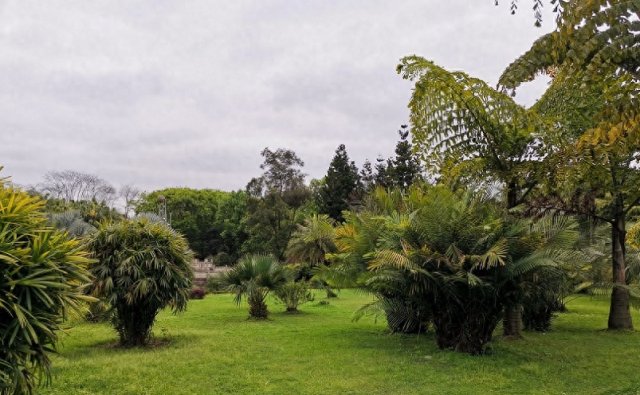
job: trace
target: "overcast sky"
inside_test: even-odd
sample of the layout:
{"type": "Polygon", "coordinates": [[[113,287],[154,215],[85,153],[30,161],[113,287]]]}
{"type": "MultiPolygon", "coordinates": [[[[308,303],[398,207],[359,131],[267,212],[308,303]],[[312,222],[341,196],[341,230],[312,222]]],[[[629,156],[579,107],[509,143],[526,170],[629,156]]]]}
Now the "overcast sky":
{"type": "MultiPolygon", "coordinates": [[[[518,16],[509,15],[507,3],[495,8],[493,0],[324,0],[186,1],[178,0],[74,1],[0,0],[0,165],[6,166],[2,174],[22,185],[38,183],[46,171],[70,169],[97,174],[117,186],[128,183],[149,190],[172,186],[226,189],[243,188],[251,177],[258,175],[262,148],[293,148],[306,163],[305,171],[311,179],[323,176],[338,144],[344,143],[357,164],[393,153],[399,125],[407,122],[411,84],[394,73],[400,57],[416,53],[450,69],[462,70],[495,84],[502,70],[538,37],[553,28],[552,17],[547,16],[543,28],[534,28],[530,2],[522,2],[518,16]]],[[[539,82],[518,93],[517,101],[530,105],[545,87],[539,82]]]]}

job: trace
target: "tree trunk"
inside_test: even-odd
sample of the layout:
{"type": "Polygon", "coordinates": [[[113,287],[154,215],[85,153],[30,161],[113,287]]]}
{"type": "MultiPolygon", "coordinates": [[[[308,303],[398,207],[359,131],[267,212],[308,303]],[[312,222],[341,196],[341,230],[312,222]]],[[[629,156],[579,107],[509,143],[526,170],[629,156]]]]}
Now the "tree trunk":
{"type": "Polygon", "coordinates": [[[522,321],[522,306],[516,304],[505,306],[503,324],[503,336],[512,339],[518,339],[522,338],[521,330],[523,326],[522,321]]]}
{"type": "Polygon", "coordinates": [[[266,319],[268,316],[268,311],[266,303],[264,301],[265,298],[259,293],[249,295],[248,299],[249,309],[249,314],[251,318],[260,319],[266,319]]]}
{"type": "Polygon", "coordinates": [[[623,287],[627,285],[626,280],[626,263],[625,265],[626,251],[625,247],[626,235],[625,213],[621,204],[617,203],[616,206],[615,218],[612,224],[612,262],[613,282],[614,284],[611,296],[611,302],[608,323],[608,330],[633,330],[632,318],[630,311],[630,295],[628,289],[623,287]]]}
{"type": "MultiPolygon", "coordinates": [[[[522,307],[516,303],[507,303],[505,306],[503,324],[503,335],[508,338],[514,339],[518,339],[522,338],[522,307]]],[[[518,188],[516,182],[514,180],[507,185],[507,209],[510,210],[517,206],[517,196],[518,188]]]]}

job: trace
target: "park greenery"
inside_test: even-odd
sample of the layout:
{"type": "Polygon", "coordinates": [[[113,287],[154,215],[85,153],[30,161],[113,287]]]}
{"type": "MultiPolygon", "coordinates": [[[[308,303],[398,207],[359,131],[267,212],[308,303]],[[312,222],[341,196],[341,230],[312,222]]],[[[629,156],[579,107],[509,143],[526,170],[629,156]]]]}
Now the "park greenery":
{"type": "MultiPolygon", "coordinates": [[[[363,359],[330,361],[315,357],[324,378],[327,366],[339,365],[353,382],[330,383],[335,392],[415,390],[414,382],[427,385],[422,376],[432,367],[417,363],[414,354],[436,361],[434,379],[446,383],[442,392],[457,384],[460,393],[479,389],[512,391],[571,392],[568,382],[600,375],[611,380],[611,388],[600,382],[583,385],[585,391],[637,391],[639,383],[621,386],[639,341],[633,330],[634,309],[640,305],[640,51],[640,3],[631,0],[553,1],[557,28],[533,43],[531,49],[507,66],[496,87],[463,71],[450,71],[425,57],[413,55],[400,59],[396,73],[412,83],[409,125],[401,125],[394,156],[365,162],[359,170],[343,143],[337,147],[325,176],[307,183],[303,159],[288,148],[264,148],[259,173],[242,190],[229,192],[212,189],[168,188],[143,193],[133,186],[115,187],[97,176],[69,170],[46,173],[42,184],[22,189],[1,178],[0,184],[0,394],[34,393],[38,385],[50,383],[52,362],[59,363],[62,379],[70,389],[84,386],[81,362],[55,357],[61,328],[70,327],[73,335],[63,354],[91,364],[104,363],[105,353],[130,365],[150,347],[179,360],[156,373],[149,393],[161,393],[166,371],[184,370],[183,359],[195,358],[188,335],[208,347],[203,357],[215,365],[241,366],[252,372],[243,383],[221,384],[220,391],[312,392],[313,383],[260,385],[252,380],[256,367],[227,354],[232,347],[258,353],[255,362],[277,377],[270,365],[295,356],[287,365],[297,372],[308,349],[329,353],[350,350],[363,359]],[[193,257],[230,268],[207,286],[224,294],[205,297],[202,288],[193,288],[193,257]],[[551,81],[544,95],[529,109],[514,101],[519,86],[544,73],[551,81]],[[391,378],[379,369],[379,358],[404,379],[393,388],[371,388],[362,371],[372,372],[384,387],[391,378]],[[448,377],[472,368],[479,376],[483,359],[466,356],[483,354],[493,369],[486,381],[474,378],[453,382],[448,377]],[[579,359],[585,371],[558,378],[555,358],[579,359]],[[109,321],[119,338],[117,347],[97,349],[111,341],[104,321],[109,321]],[[176,336],[154,336],[156,322],[181,333],[176,336]],[[598,358],[615,358],[618,372],[593,362],[598,358]],[[230,299],[240,306],[246,299],[250,318],[229,306],[230,299]],[[362,351],[371,344],[385,351],[382,356],[362,351]],[[541,363],[525,373],[517,363],[541,363]],[[516,382],[519,375],[537,376],[537,381],[516,382]],[[380,337],[380,321],[393,336],[380,337]],[[282,306],[286,316],[275,312],[271,300],[282,306]],[[175,315],[193,307],[199,314],[175,315]],[[225,339],[215,343],[209,329],[225,339]],[[313,289],[327,293],[321,301],[313,289]]],[[[123,374],[103,380],[115,392],[141,392],[123,374]]],[[[543,0],[533,0],[536,23],[540,23],[543,0]]],[[[191,368],[177,392],[186,391],[194,374],[191,368]]],[[[53,386],[50,393],[65,393],[53,386]]]]}
{"type": "Polygon", "coordinates": [[[102,226],[99,230],[91,235],[88,246],[97,262],[90,269],[93,279],[90,293],[101,299],[114,309],[112,320],[122,346],[142,346],[147,344],[151,336],[151,329],[158,313],[164,308],[169,306],[175,312],[185,310],[192,284],[191,252],[185,239],[163,221],[154,221],[144,217],[126,221],[122,221],[102,226]]]}

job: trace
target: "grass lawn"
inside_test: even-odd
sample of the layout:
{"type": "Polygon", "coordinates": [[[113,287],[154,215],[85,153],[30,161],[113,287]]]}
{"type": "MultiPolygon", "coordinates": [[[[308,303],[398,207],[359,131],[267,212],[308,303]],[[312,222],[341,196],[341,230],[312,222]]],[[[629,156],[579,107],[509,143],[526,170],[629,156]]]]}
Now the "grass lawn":
{"type": "MultiPolygon", "coordinates": [[[[42,394],[220,394],[231,393],[254,394],[478,394],[494,393],[515,394],[634,394],[640,392],[638,365],[640,358],[640,333],[611,333],[600,330],[606,326],[608,306],[606,301],[580,297],[569,302],[570,312],[558,316],[552,332],[545,334],[528,333],[523,341],[495,341],[492,355],[475,357],[438,350],[431,334],[416,336],[390,335],[385,332],[385,325],[367,318],[355,323],[351,321],[351,314],[371,297],[350,291],[344,291],[327,306],[315,302],[302,306],[302,313],[295,315],[281,313],[283,306],[270,301],[271,319],[265,322],[248,321],[246,306],[236,308],[230,295],[208,295],[206,299],[191,301],[187,312],[176,316],[163,312],[154,327],[157,338],[168,337],[169,343],[155,348],[126,350],[114,348],[115,334],[107,324],[80,324],[69,329],[64,337],[60,355],[53,357],[54,382],[52,386],[41,390],[42,394]]],[[[636,324],[640,324],[640,316],[635,314],[636,324]]]]}

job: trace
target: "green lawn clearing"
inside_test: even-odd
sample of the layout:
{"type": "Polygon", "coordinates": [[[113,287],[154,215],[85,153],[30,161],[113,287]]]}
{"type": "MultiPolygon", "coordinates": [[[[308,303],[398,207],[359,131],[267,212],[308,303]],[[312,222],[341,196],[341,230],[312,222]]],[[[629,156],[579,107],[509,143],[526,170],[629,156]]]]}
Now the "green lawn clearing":
{"type": "MultiPolygon", "coordinates": [[[[58,355],[53,358],[53,386],[40,390],[41,394],[228,394],[476,394],[498,393],[509,394],[635,394],[640,392],[638,365],[640,358],[640,333],[612,333],[605,331],[608,307],[607,301],[576,296],[569,304],[569,312],[559,315],[550,334],[528,333],[523,341],[503,341],[497,335],[490,355],[476,357],[438,350],[430,333],[418,336],[391,335],[386,332],[383,320],[366,319],[352,323],[352,313],[372,297],[352,291],[341,291],[340,296],[323,305],[316,291],[316,301],[302,306],[300,314],[283,314],[284,307],[271,300],[269,304],[272,314],[269,321],[248,321],[246,306],[237,308],[230,295],[209,295],[203,300],[191,300],[187,312],[181,315],[161,314],[154,329],[159,345],[145,349],[122,349],[115,347],[116,335],[107,324],[78,324],[68,330],[58,355]]],[[[636,325],[640,325],[640,316],[635,314],[636,325]]]]}

